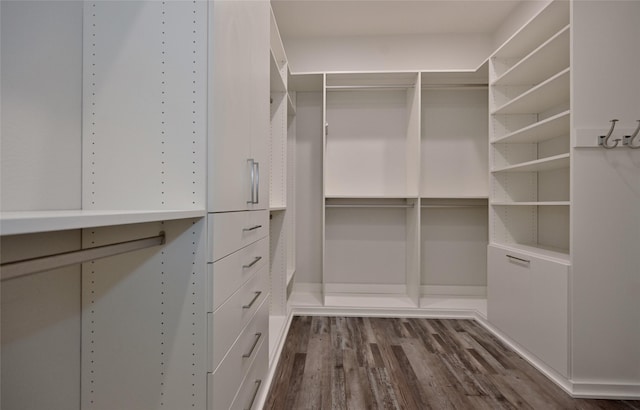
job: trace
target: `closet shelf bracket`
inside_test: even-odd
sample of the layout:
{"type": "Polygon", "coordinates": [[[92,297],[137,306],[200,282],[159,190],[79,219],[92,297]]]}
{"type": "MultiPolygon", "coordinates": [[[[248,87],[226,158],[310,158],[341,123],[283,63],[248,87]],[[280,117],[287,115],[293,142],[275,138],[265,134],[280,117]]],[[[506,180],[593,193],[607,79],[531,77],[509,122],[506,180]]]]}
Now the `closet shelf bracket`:
{"type": "Polygon", "coordinates": [[[0,276],[3,281],[71,265],[77,264],[108,257],[165,244],[165,233],[161,232],[156,236],[122,242],[78,250],[11,262],[0,265],[0,276]]]}

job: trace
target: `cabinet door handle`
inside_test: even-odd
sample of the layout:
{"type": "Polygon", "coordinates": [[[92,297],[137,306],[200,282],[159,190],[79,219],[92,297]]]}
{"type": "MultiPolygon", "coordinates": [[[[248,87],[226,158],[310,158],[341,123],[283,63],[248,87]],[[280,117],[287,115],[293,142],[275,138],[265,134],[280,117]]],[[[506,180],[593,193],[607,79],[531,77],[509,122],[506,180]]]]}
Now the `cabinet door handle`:
{"type": "Polygon", "coordinates": [[[259,332],[255,334],[255,338],[254,342],[251,347],[249,351],[242,356],[243,358],[247,358],[251,357],[262,335],[263,334],[259,332]]]}
{"type": "Polygon", "coordinates": [[[256,398],[262,382],[263,381],[259,379],[255,381],[256,386],[250,402],[248,407],[247,407],[243,410],[251,410],[251,408],[252,408],[256,398]]]}
{"type": "Polygon", "coordinates": [[[255,195],[255,200],[254,204],[259,204],[259,199],[260,179],[260,171],[259,162],[255,162],[256,172],[255,171],[256,176],[255,195]]]}
{"type": "Polygon", "coordinates": [[[255,257],[253,261],[250,264],[246,265],[241,266],[244,268],[249,268],[253,267],[256,263],[262,259],[262,257],[260,256],[256,257],[255,257]]]}
{"type": "Polygon", "coordinates": [[[243,228],[243,232],[253,231],[254,230],[258,229],[262,227],[262,225],[257,225],[253,226],[249,228],[243,228]]]}
{"type": "Polygon", "coordinates": [[[247,161],[250,165],[250,183],[251,199],[246,203],[251,204],[257,203],[255,201],[255,180],[256,176],[255,171],[255,160],[253,159],[248,159],[247,161]]]}
{"type": "Polygon", "coordinates": [[[520,262],[529,264],[530,262],[530,260],[528,260],[517,257],[507,254],[506,253],[506,257],[510,259],[515,260],[520,262]]]}
{"type": "Polygon", "coordinates": [[[262,292],[261,291],[257,291],[256,293],[255,291],[255,295],[253,298],[249,303],[250,304],[244,305],[241,307],[244,309],[250,309],[256,301],[260,296],[262,292]]]}

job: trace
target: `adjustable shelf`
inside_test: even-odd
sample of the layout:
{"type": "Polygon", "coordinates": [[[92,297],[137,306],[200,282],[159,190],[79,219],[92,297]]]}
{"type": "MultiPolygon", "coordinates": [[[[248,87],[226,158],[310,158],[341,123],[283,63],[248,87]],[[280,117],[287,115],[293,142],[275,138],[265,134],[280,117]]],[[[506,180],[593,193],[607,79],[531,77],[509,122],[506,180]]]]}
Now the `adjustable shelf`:
{"type": "Polygon", "coordinates": [[[540,121],[539,121],[497,138],[492,141],[492,144],[501,143],[539,143],[563,135],[568,135],[570,124],[570,111],[568,110],[540,121]]]}
{"type": "Polygon", "coordinates": [[[571,201],[539,201],[541,202],[533,201],[509,202],[495,201],[497,202],[491,202],[491,206],[569,206],[571,201]]]}
{"type": "Polygon", "coordinates": [[[492,170],[492,173],[507,172],[534,172],[547,171],[565,168],[568,168],[570,164],[570,154],[566,153],[550,157],[522,163],[492,170]]]}
{"type": "Polygon", "coordinates": [[[507,114],[527,114],[540,113],[565,103],[569,100],[570,82],[570,68],[567,68],[545,81],[532,88],[496,109],[492,114],[494,115],[507,114]]]}
{"type": "Polygon", "coordinates": [[[510,68],[493,82],[492,86],[500,86],[530,84],[537,84],[541,82],[568,67],[570,63],[569,58],[569,46],[570,30],[567,24],[563,29],[510,68]]]}
{"type": "Polygon", "coordinates": [[[107,211],[85,210],[35,211],[13,212],[0,212],[0,235],[12,235],[99,227],[172,220],[204,217],[207,212],[203,209],[190,210],[113,210],[107,211]]]}

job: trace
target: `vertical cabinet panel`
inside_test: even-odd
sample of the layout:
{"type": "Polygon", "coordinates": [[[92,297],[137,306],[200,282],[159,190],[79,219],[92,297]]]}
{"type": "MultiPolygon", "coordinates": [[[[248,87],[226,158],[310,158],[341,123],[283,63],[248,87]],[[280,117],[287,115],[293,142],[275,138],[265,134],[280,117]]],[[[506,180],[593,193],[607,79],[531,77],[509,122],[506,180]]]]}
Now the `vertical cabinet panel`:
{"type": "Polygon", "coordinates": [[[212,212],[254,209],[264,209],[268,208],[269,178],[268,149],[269,121],[269,2],[257,1],[215,1],[209,6],[211,26],[209,53],[210,68],[209,95],[210,108],[209,181],[208,210],[212,212]]]}

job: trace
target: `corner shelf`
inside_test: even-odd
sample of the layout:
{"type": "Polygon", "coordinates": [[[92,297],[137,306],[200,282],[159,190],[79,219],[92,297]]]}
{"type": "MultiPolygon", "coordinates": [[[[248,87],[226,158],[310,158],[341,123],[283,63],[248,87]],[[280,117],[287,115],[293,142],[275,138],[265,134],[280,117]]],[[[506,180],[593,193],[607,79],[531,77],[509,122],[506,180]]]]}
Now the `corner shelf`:
{"type": "Polygon", "coordinates": [[[172,220],[204,217],[207,212],[203,209],[196,209],[192,210],[73,210],[43,211],[0,212],[0,235],[13,235],[88,228],[172,220]]]}
{"type": "Polygon", "coordinates": [[[567,133],[570,126],[570,111],[568,110],[563,112],[510,133],[491,141],[492,144],[503,143],[537,143],[545,141],[567,133]]]}
{"type": "Polygon", "coordinates": [[[526,114],[539,113],[568,101],[570,89],[570,68],[567,68],[545,81],[532,88],[498,108],[491,115],[512,114],[526,114]]]}
{"type": "Polygon", "coordinates": [[[559,32],[543,44],[514,65],[494,81],[492,85],[497,86],[532,84],[537,84],[569,66],[569,55],[566,51],[569,47],[569,42],[570,32],[568,24],[559,32]]]}
{"type": "Polygon", "coordinates": [[[507,172],[534,172],[547,171],[564,168],[568,168],[570,165],[570,154],[567,153],[554,156],[518,164],[506,167],[495,169],[491,171],[492,173],[507,172]]]}

